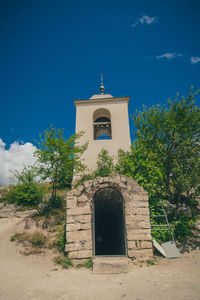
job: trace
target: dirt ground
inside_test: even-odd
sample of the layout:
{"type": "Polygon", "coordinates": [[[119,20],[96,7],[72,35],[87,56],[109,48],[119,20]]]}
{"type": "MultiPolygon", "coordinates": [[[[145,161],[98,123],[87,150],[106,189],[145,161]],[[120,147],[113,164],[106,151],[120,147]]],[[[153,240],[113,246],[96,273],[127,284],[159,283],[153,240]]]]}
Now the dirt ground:
{"type": "Polygon", "coordinates": [[[196,300],[200,299],[200,250],[197,248],[189,253],[185,252],[181,258],[168,260],[163,258],[158,259],[156,265],[151,266],[143,265],[142,267],[138,265],[133,265],[133,270],[126,274],[114,274],[110,275],[100,274],[93,274],[91,270],[82,269],[78,270],[73,268],[65,270],[59,266],[55,265],[52,259],[52,254],[45,254],[24,256],[19,251],[19,246],[10,242],[10,238],[16,231],[23,219],[12,216],[6,218],[0,218],[0,300],[95,300],[113,300],[123,299],[128,300],[155,300],[159,299],[168,300],[196,300]]]}

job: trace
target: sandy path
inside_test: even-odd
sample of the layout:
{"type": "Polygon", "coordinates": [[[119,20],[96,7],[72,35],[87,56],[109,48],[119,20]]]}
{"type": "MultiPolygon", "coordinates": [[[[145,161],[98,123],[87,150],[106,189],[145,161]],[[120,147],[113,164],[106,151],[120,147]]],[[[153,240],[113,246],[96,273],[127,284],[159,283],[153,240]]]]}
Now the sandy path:
{"type": "Polygon", "coordinates": [[[11,218],[0,219],[0,300],[93,300],[115,300],[119,299],[134,300],[155,300],[159,299],[168,300],[200,300],[200,251],[194,251],[189,254],[185,254],[181,258],[174,260],[161,259],[157,265],[149,267],[145,267],[134,266],[132,271],[128,274],[112,275],[94,274],[90,271],[86,270],[63,270],[53,264],[52,257],[47,255],[41,256],[24,256],[19,253],[19,249],[14,244],[10,242],[10,237],[14,232],[17,225],[20,222],[20,218],[10,217],[11,218]]]}

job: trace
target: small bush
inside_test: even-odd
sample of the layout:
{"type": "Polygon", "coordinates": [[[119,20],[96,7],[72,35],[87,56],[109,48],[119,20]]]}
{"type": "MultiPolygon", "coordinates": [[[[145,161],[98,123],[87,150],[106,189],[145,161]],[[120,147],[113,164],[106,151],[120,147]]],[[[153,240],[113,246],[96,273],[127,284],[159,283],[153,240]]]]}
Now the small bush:
{"type": "Polygon", "coordinates": [[[15,235],[11,236],[10,241],[16,241],[22,243],[27,242],[25,241],[29,241],[30,236],[26,233],[16,233],[15,235]]]}
{"type": "Polygon", "coordinates": [[[10,239],[11,242],[15,241],[15,236],[11,236],[10,239]]]}
{"type": "Polygon", "coordinates": [[[11,236],[10,241],[16,241],[22,243],[27,243],[28,241],[28,244],[35,248],[40,248],[45,247],[45,245],[47,241],[47,237],[43,234],[41,232],[37,232],[37,231],[32,234],[22,233],[16,233],[15,235],[11,236]]]}
{"type": "Polygon", "coordinates": [[[40,232],[34,232],[30,238],[29,240],[33,247],[40,248],[44,247],[46,243],[47,239],[45,235],[40,232]]]}
{"type": "Polygon", "coordinates": [[[155,265],[155,262],[152,260],[149,259],[146,261],[147,265],[151,266],[149,265],[155,265]]]}
{"type": "Polygon", "coordinates": [[[175,232],[175,237],[177,238],[179,242],[183,242],[185,238],[191,236],[192,234],[192,230],[194,227],[194,222],[192,218],[187,216],[186,214],[178,214],[178,221],[176,223],[175,229],[174,234],[175,232]]]}
{"type": "Polygon", "coordinates": [[[63,198],[60,196],[52,196],[49,201],[49,207],[52,208],[57,208],[55,209],[59,208],[63,208],[64,203],[63,202],[63,198]]]}
{"type": "Polygon", "coordinates": [[[17,183],[15,183],[9,186],[9,189],[4,193],[3,197],[3,201],[9,203],[16,203],[17,205],[31,207],[36,207],[41,200],[42,198],[42,190],[38,183],[36,179],[37,175],[36,170],[32,167],[23,167],[25,168],[21,171],[14,171],[12,180],[17,183]]]}
{"type": "Polygon", "coordinates": [[[84,267],[89,269],[92,268],[93,264],[93,258],[91,258],[93,257],[89,258],[89,260],[84,263],[80,264],[77,265],[78,268],[84,267]]]}
{"type": "Polygon", "coordinates": [[[57,233],[56,238],[50,246],[50,248],[56,248],[59,252],[64,254],[65,250],[66,239],[65,224],[64,222],[63,224],[56,227],[56,229],[57,233]]]}
{"type": "Polygon", "coordinates": [[[56,264],[60,264],[64,269],[67,269],[71,266],[73,266],[73,264],[72,260],[68,259],[70,258],[64,257],[58,256],[60,257],[56,257],[55,256],[54,261],[56,264]]]}

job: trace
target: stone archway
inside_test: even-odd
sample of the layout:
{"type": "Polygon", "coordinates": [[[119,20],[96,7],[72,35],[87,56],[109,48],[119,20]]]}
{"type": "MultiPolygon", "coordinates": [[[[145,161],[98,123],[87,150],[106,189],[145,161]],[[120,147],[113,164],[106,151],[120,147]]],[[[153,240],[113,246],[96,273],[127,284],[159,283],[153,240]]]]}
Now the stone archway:
{"type": "MultiPolygon", "coordinates": [[[[95,222],[94,213],[94,200],[96,196],[98,200],[98,194],[109,189],[115,190],[115,198],[122,199],[124,204],[124,223],[125,241],[124,245],[120,245],[122,250],[125,244],[125,248],[124,254],[120,249],[120,255],[126,255],[131,258],[141,258],[145,259],[152,256],[151,227],[150,228],[149,207],[148,194],[134,180],[118,174],[114,174],[103,178],[99,177],[94,180],[88,181],[71,191],[67,195],[66,204],[67,208],[66,213],[66,245],[65,249],[69,258],[76,259],[83,259],[98,255],[95,251],[95,233],[93,230],[95,222]]],[[[111,212],[112,208],[115,210],[117,206],[113,206],[109,203],[108,207],[112,215],[117,216],[117,212],[111,212]]],[[[106,205],[106,201],[109,201],[109,197],[104,197],[104,206],[106,205]]],[[[111,252],[115,252],[117,247],[114,247],[111,252]]],[[[120,235],[120,228],[117,233],[120,235]]],[[[109,221],[107,226],[110,226],[109,221]]],[[[117,242],[120,243],[120,238],[117,242]]]]}

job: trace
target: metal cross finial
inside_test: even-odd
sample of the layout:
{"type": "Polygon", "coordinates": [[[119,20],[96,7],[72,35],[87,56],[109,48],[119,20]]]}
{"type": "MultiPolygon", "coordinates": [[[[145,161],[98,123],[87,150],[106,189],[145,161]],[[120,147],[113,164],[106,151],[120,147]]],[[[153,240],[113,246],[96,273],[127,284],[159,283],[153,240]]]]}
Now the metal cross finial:
{"type": "Polygon", "coordinates": [[[104,94],[104,90],[105,90],[103,83],[103,75],[101,72],[101,80],[100,93],[103,94],[104,94]]]}

